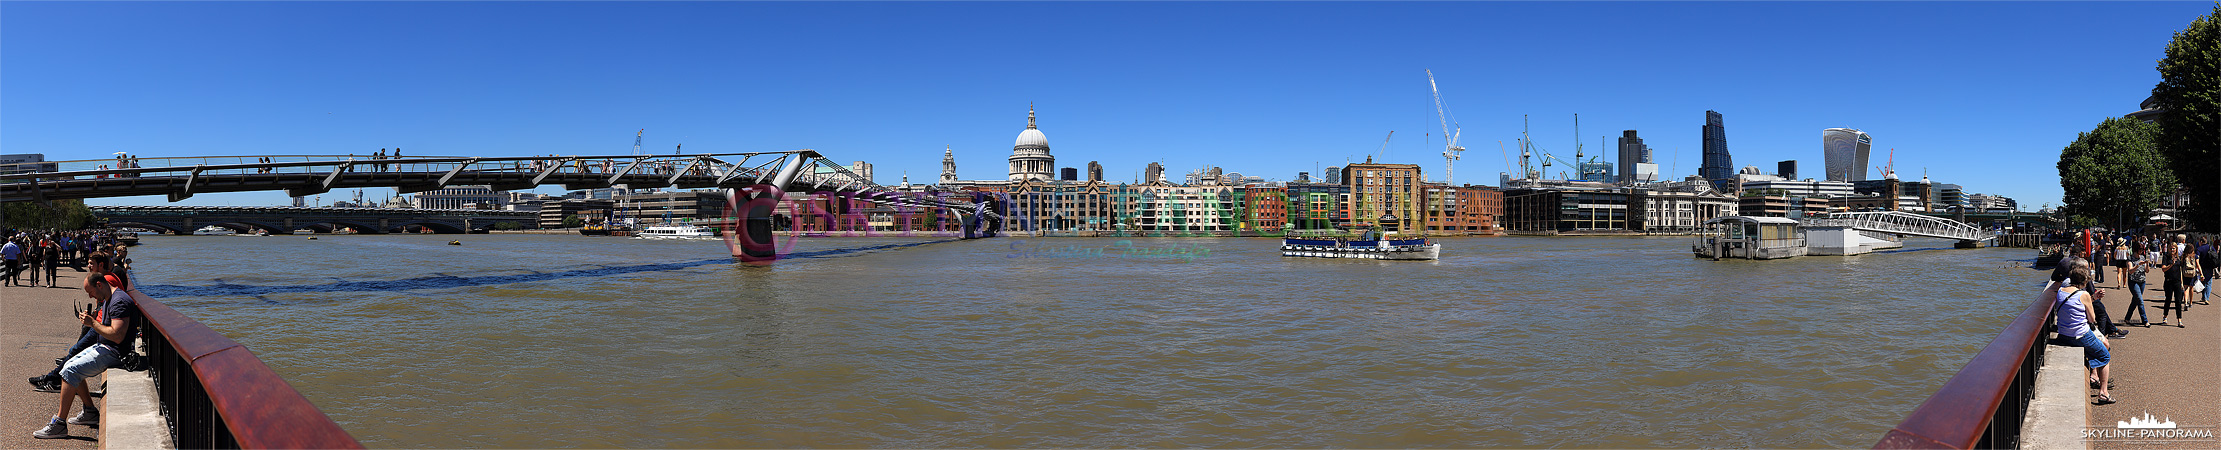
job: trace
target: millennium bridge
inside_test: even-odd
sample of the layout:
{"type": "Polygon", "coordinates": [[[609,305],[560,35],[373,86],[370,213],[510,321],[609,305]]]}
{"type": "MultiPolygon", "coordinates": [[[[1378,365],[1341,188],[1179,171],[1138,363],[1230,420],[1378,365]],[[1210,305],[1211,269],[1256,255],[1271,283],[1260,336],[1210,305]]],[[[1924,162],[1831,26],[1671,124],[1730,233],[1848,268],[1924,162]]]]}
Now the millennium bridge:
{"type": "MultiPolygon", "coordinates": [[[[401,193],[424,192],[458,185],[484,185],[496,190],[516,190],[557,184],[567,189],[591,189],[623,185],[635,188],[723,188],[738,220],[734,256],[751,262],[777,258],[772,242],[772,215],[785,192],[823,193],[886,205],[946,210],[962,220],[965,238],[993,237],[1000,231],[1003,202],[992,193],[971,193],[969,200],[905,194],[874,183],[810,149],[762,152],[656,155],[493,157],[445,156],[401,157],[346,155],[268,155],[107,159],[0,164],[0,202],[28,201],[51,205],[50,200],[162,195],[175,202],[206,192],[281,191],[295,198],[347,188],[392,188],[401,193]]],[[[266,216],[239,216],[217,222],[154,219],[160,211],[137,210],[139,222],[171,229],[190,223],[276,225],[273,229],[291,230],[302,224],[351,223],[368,226],[367,219],[336,220],[345,212],[325,211],[328,220],[311,217],[288,222],[266,216]]],[[[427,213],[422,216],[384,219],[375,229],[414,224],[449,231],[471,230],[506,218],[488,213],[427,213]]]]}
{"type": "Polygon", "coordinates": [[[365,234],[400,232],[473,233],[492,229],[503,222],[513,224],[521,228],[531,228],[538,219],[538,212],[464,209],[293,207],[177,206],[93,206],[90,210],[113,226],[138,226],[185,235],[203,227],[214,226],[244,233],[255,227],[282,235],[290,230],[307,229],[322,233],[338,232],[343,229],[365,234]]]}

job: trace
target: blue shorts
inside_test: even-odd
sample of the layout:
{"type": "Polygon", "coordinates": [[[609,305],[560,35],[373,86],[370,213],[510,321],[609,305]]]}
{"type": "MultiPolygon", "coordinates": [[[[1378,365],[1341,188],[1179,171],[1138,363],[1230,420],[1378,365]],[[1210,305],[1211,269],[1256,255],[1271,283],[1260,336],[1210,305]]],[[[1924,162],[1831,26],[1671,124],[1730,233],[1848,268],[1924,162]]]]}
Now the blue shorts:
{"type": "Polygon", "coordinates": [[[105,343],[96,343],[73,356],[65,362],[59,374],[65,383],[73,385],[84,386],[87,378],[99,375],[109,368],[120,366],[120,354],[117,350],[105,343]]]}
{"type": "Polygon", "coordinates": [[[2098,332],[2090,331],[2085,333],[2077,339],[2077,345],[2085,349],[2086,363],[2089,368],[2093,369],[2106,366],[2110,361],[2110,351],[2098,337],[2098,332]]]}

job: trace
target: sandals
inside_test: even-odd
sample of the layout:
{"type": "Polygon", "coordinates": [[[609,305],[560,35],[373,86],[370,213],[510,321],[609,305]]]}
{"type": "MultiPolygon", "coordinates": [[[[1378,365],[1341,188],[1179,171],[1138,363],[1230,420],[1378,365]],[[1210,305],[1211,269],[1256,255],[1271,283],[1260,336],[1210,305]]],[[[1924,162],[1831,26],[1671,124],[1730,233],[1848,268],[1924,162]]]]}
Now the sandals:
{"type": "Polygon", "coordinates": [[[2117,403],[2117,401],[2108,395],[2102,394],[2097,395],[2097,400],[2093,403],[2096,405],[2106,405],[2110,404],[2117,403]]]}

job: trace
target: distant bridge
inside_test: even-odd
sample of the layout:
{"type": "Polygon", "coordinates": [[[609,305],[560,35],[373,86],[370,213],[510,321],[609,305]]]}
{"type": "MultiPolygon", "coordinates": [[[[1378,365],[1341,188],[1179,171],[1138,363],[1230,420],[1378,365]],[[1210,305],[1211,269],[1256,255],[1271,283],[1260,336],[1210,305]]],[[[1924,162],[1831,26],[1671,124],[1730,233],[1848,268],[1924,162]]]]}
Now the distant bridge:
{"type": "Polygon", "coordinates": [[[1971,224],[1998,223],[2004,223],[2008,225],[2019,223],[2040,227],[2051,227],[2059,225],[2055,218],[2040,213],[2018,212],[1969,212],[1931,211],[1929,212],[1916,212],[1916,214],[1934,217],[1947,218],[1971,224]]]}
{"type": "Polygon", "coordinates": [[[499,223],[512,223],[529,228],[539,218],[535,211],[413,209],[397,208],[251,207],[158,206],[108,206],[89,208],[113,226],[141,226],[186,235],[202,227],[217,226],[244,233],[251,228],[261,228],[273,234],[284,234],[296,229],[308,229],[323,233],[333,232],[343,227],[363,234],[380,234],[425,229],[440,233],[462,233],[487,230],[499,223]]]}
{"type": "Polygon", "coordinates": [[[0,164],[0,202],[32,201],[47,204],[49,200],[162,195],[174,203],[200,193],[281,190],[296,198],[344,188],[389,187],[405,194],[461,185],[486,185],[495,190],[513,190],[560,184],[567,189],[603,188],[621,184],[636,188],[725,188],[741,225],[735,256],[752,262],[777,258],[771,244],[772,214],[784,192],[829,192],[847,198],[895,206],[946,209],[962,219],[966,238],[995,236],[1002,223],[1002,202],[991,194],[974,192],[969,202],[929,196],[904,195],[861,176],[811,150],[677,155],[489,157],[369,157],[354,155],[291,155],[113,159],[0,164]]]}

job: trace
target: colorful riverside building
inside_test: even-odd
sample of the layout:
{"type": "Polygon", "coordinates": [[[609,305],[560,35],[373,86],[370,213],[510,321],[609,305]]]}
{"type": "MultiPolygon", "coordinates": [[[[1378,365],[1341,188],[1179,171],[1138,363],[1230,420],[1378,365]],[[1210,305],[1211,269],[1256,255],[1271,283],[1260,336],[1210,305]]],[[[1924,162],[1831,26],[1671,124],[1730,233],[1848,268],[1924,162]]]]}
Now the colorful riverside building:
{"type": "Polygon", "coordinates": [[[1242,230],[1271,234],[1282,233],[1286,226],[1288,218],[1288,188],[1284,185],[1251,185],[1242,187],[1242,230]]]}
{"type": "MultiPolygon", "coordinates": [[[[1350,186],[1337,183],[1288,183],[1283,186],[1287,196],[1284,202],[1286,209],[1285,231],[1291,234],[1323,234],[1347,227],[1349,223],[1348,199],[1350,195],[1350,186]]],[[[1338,175],[1340,170],[1330,171],[1338,175]]]]}
{"type": "Polygon", "coordinates": [[[1408,232],[1422,230],[1423,211],[1419,208],[1424,195],[1420,166],[1413,164],[1376,164],[1369,156],[1366,162],[1351,164],[1340,171],[1350,189],[1351,226],[1362,228],[1377,226],[1392,232],[1408,232]]]}
{"type": "MultiPolygon", "coordinates": [[[[920,193],[993,194],[1006,204],[1003,229],[1012,232],[1086,236],[1101,233],[1146,235],[1327,234],[1366,229],[1386,219],[1383,228],[1394,231],[1443,235],[1499,234],[1503,193],[1492,188],[1470,186],[1429,188],[1417,164],[1362,163],[1328,168],[1325,182],[1266,183],[1220,176],[1216,169],[1184,186],[1166,182],[1160,164],[1151,162],[1143,179],[1130,183],[1102,182],[1102,166],[1090,162],[1086,182],[1049,176],[1057,169],[1036,115],[1029,106],[1027,125],[1014,142],[1005,179],[964,181],[957,176],[953,148],[943,147],[942,171],[935,186],[905,187],[902,191],[920,193]]],[[[875,228],[946,227],[948,223],[937,220],[913,224],[873,214],[866,223],[875,228]]]]}
{"type": "Polygon", "coordinates": [[[1425,188],[1425,232],[1431,235],[1487,235],[1500,234],[1497,220],[1503,209],[1503,192],[1484,186],[1449,186],[1439,183],[1426,183],[1425,188]]]}

